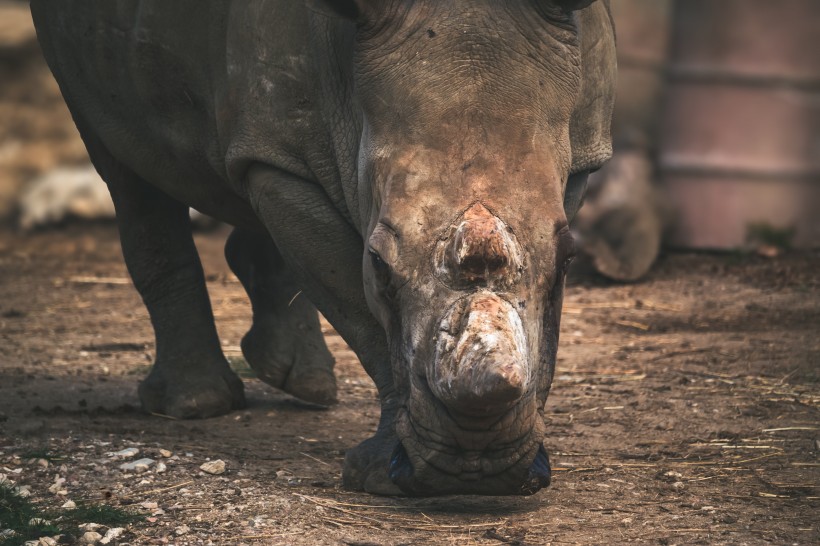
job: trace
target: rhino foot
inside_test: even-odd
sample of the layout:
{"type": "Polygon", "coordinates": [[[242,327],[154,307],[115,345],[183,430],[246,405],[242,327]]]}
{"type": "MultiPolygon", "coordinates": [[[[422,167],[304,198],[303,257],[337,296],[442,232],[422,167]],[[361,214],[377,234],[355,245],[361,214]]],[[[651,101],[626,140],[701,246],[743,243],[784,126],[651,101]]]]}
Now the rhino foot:
{"type": "Polygon", "coordinates": [[[343,486],[348,489],[364,491],[371,494],[391,496],[404,495],[397,485],[390,480],[388,473],[389,463],[398,441],[395,435],[379,432],[373,437],[366,440],[354,448],[348,451],[345,458],[343,472],[343,486]]]}
{"type": "Polygon", "coordinates": [[[308,298],[302,294],[301,285],[295,281],[296,276],[289,271],[278,249],[268,235],[235,228],[227,242],[224,253],[232,270],[242,283],[251,300],[254,314],[252,327],[241,342],[242,351],[248,363],[262,381],[309,403],[325,406],[336,404],[336,381],[333,372],[334,359],[325,345],[317,310],[308,298]]]}
{"type": "Polygon", "coordinates": [[[337,403],[337,388],[335,376],[333,372],[334,359],[325,346],[316,344],[301,336],[273,336],[260,334],[260,330],[255,324],[241,342],[242,351],[248,363],[262,381],[307,402],[323,406],[329,406],[337,403]]]}
{"type": "Polygon", "coordinates": [[[181,371],[179,367],[155,365],[148,377],[141,383],[138,390],[143,409],[147,412],[182,419],[207,418],[225,414],[233,410],[245,407],[244,386],[240,378],[235,375],[226,361],[206,367],[200,366],[194,371],[181,371]]]}

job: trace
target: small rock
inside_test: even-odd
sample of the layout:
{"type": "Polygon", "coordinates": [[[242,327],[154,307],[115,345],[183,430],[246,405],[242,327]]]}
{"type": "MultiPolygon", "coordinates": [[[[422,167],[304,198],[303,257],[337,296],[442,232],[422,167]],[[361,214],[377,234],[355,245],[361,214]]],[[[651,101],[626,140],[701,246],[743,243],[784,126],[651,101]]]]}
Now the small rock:
{"type": "Polygon", "coordinates": [[[685,484],[683,482],[677,481],[673,483],[672,486],[675,489],[681,489],[685,488],[685,484]]]}
{"type": "Polygon", "coordinates": [[[175,528],[175,533],[177,536],[181,536],[187,534],[190,530],[190,528],[186,525],[184,524],[175,528]]]}
{"type": "Polygon", "coordinates": [[[667,471],[664,475],[665,477],[676,478],[681,478],[682,474],[678,472],[674,471],[667,471]]]}
{"type": "Polygon", "coordinates": [[[153,510],[158,508],[158,503],[156,502],[147,501],[142,503],[139,505],[146,509],[153,510]]]}
{"type": "Polygon", "coordinates": [[[57,476],[54,483],[49,487],[48,491],[55,494],[59,494],[62,487],[66,480],[64,478],[57,476]]]}
{"type": "Polygon", "coordinates": [[[156,462],[152,459],[148,458],[143,458],[138,460],[127,463],[121,464],[119,468],[125,471],[134,471],[140,473],[147,471],[151,465],[152,465],[156,462]]]}
{"type": "Polygon", "coordinates": [[[22,498],[30,497],[31,495],[31,486],[29,485],[21,485],[23,486],[18,486],[15,490],[18,496],[22,498]]]}
{"type": "Polygon", "coordinates": [[[122,535],[125,530],[124,528],[110,528],[105,534],[105,535],[100,541],[101,544],[109,544],[113,540],[117,538],[122,535]]]}
{"type": "Polygon", "coordinates": [[[30,541],[26,541],[22,544],[25,546],[38,546],[39,544],[39,540],[28,540],[30,541]]]}
{"type": "Polygon", "coordinates": [[[266,519],[262,516],[257,516],[248,520],[248,526],[252,528],[264,527],[266,524],[266,519]]]}
{"type": "Polygon", "coordinates": [[[38,546],[55,546],[59,543],[54,538],[50,537],[41,537],[38,542],[38,546]]]}
{"type": "Polygon", "coordinates": [[[83,545],[95,545],[103,538],[101,534],[94,531],[87,531],[82,535],[78,541],[78,544],[83,545]]]}
{"type": "Polygon", "coordinates": [[[61,504],[61,508],[66,509],[72,509],[76,508],[76,503],[71,500],[67,500],[62,506],[61,504]]]}
{"type": "Polygon", "coordinates": [[[47,459],[41,458],[36,461],[37,465],[43,468],[48,468],[50,463],[47,459]]]}
{"type": "Polygon", "coordinates": [[[162,473],[166,471],[167,467],[164,463],[160,462],[156,464],[155,472],[158,473],[162,473]]]}
{"type": "Polygon", "coordinates": [[[139,448],[130,447],[132,448],[127,448],[110,454],[110,457],[114,459],[129,459],[134,457],[139,454],[139,448]]]}
{"type": "Polygon", "coordinates": [[[169,458],[173,455],[171,451],[164,449],[160,449],[159,452],[160,455],[165,458],[169,458]]]}
{"type": "Polygon", "coordinates": [[[101,525],[100,524],[91,522],[92,523],[88,523],[82,524],[78,526],[81,530],[86,531],[93,531],[101,527],[101,525]]]}
{"type": "Polygon", "coordinates": [[[206,462],[202,464],[199,468],[203,471],[209,474],[216,475],[220,475],[224,473],[226,469],[226,463],[220,459],[215,460],[206,462]]]}

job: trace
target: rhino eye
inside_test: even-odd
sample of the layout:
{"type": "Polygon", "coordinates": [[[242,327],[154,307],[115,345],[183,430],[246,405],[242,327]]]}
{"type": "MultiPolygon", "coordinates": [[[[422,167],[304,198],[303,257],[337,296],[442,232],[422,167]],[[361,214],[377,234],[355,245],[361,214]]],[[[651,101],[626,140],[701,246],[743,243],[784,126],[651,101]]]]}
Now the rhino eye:
{"type": "Polygon", "coordinates": [[[386,286],[390,280],[390,267],[375,250],[369,249],[372,267],[374,271],[377,280],[381,286],[386,286]]]}

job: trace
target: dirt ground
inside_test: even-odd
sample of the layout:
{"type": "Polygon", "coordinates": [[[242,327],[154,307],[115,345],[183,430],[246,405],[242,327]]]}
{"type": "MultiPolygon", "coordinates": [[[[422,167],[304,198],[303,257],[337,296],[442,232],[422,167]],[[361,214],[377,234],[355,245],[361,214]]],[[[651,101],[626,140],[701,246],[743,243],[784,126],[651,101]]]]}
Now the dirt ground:
{"type": "MultiPolygon", "coordinates": [[[[141,414],[135,387],[152,362],[152,334],[147,314],[126,275],[114,226],[87,224],[24,236],[3,231],[0,243],[0,473],[31,489],[32,500],[56,508],[68,499],[128,507],[149,518],[128,527],[119,541],[134,544],[308,544],[313,545],[649,543],[670,544],[815,544],[820,542],[820,443],[820,254],[787,254],[779,258],[685,254],[667,256],[644,283],[612,286],[590,277],[577,277],[567,289],[556,380],[547,405],[548,447],[554,468],[553,486],[532,497],[381,498],[343,490],[339,484],[343,453],[374,430],[378,413],[374,389],[351,352],[329,326],[325,336],[336,357],[341,403],[325,412],[312,409],[248,376],[248,410],[203,421],[175,421],[141,414]],[[123,471],[109,453],[131,446],[156,462],[145,472],[123,471]],[[212,476],[198,469],[208,458],[226,461],[226,473],[212,476]],[[51,463],[36,460],[48,451],[51,463]]],[[[240,363],[239,341],[249,325],[249,301],[220,256],[224,232],[198,235],[224,349],[232,361],[240,363]]]]}
{"type": "MultiPolygon", "coordinates": [[[[320,412],[260,383],[244,370],[249,409],[220,418],[186,422],[145,415],[139,409],[135,386],[152,364],[153,338],[146,312],[127,277],[114,226],[88,223],[24,236],[0,224],[0,475],[27,489],[38,506],[58,508],[68,500],[123,507],[146,516],[111,544],[285,544],[362,546],[411,544],[500,545],[649,543],[666,544],[820,544],[820,386],[820,253],[787,254],[771,260],[751,256],[667,255],[644,283],[610,286],[593,277],[577,277],[567,291],[556,380],[547,406],[548,447],[554,470],[553,486],[532,497],[380,498],[340,489],[343,452],[373,432],[378,416],[375,389],[341,339],[327,326],[327,341],[336,356],[341,403],[320,412]],[[120,469],[126,461],[109,454],[137,447],[135,458],[153,458],[145,473],[120,469]],[[226,461],[226,473],[211,476],[198,468],[209,459],[226,461]]],[[[37,48],[24,2],[0,2],[0,218],[13,211],[13,198],[30,178],[57,165],[86,162],[82,145],[37,48]]],[[[239,341],[250,324],[248,299],[220,256],[225,232],[198,235],[224,349],[230,360],[241,368],[239,341]]]]}

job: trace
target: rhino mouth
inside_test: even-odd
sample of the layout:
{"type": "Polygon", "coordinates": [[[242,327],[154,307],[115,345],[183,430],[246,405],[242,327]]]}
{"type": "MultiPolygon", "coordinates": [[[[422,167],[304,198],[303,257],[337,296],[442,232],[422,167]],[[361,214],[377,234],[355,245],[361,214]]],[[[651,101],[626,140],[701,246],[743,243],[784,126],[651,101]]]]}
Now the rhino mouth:
{"type": "Polygon", "coordinates": [[[531,495],[550,484],[550,468],[548,456],[543,446],[543,422],[533,400],[510,410],[491,424],[483,419],[470,418],[466,423],[463,416],[456,421],[451,415],[441,418],[431,428],[420,424],[409,409],[400,414],[396,429],[399,437],[389,461],[388,476],[406,494],[413,496],[430,496],[452,494],[506,495],[531,495]]]}
{"type": "Polygon", "coordinates": [[[548,455],[542,444],[538,444],[534,457],[525,457],[521,460],[530,460],[529,464],[523,467],[519,463],[501,474],[484,476],[480,472],[464,473],[458,475],[450,474],[446,470],[432,467],[440,475],[434,478],[436,489],[431,490],[431,473],[428,468],[426,478],[419,479],[411,457],[402,442],[398,442],[391,456],[388,471],[389,477],[404,493],[414,496],[428,496],[433,495],[456,494],[507,495],[532,495],[551,484],[551,469],[548,455]]]}

